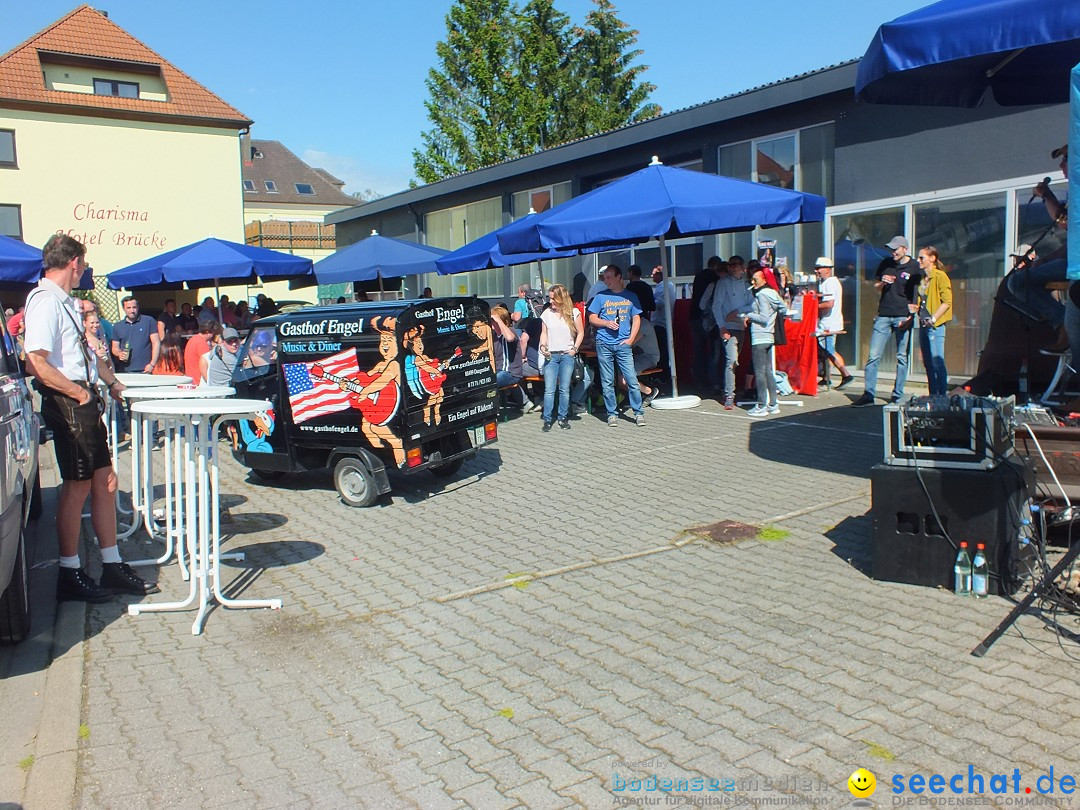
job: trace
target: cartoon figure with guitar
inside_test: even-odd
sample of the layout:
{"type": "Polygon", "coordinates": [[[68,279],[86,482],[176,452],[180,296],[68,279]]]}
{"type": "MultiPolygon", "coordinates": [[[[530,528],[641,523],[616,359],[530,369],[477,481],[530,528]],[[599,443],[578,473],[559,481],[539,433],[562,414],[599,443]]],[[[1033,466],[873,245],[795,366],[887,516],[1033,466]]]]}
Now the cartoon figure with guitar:
{"type": "Polygon", "coordinates": [[[407,383],[412,394],[422,402],[426,401],[425,420],[429,425],[436,425],[442,420],[441,407],[446,395],[442,388],[447,376],[445,372],[451,362],[462,354],[461,346],[456,348],[450,359],[441,362],[436,358],[430,358],[425,355],[423,342],[424,326],[418,325],[407,330],[403,337],[403,344],[409,351],[405,359],[405,374],[407,383]]]}
{"type": "Polygon", "coordinates": [[[370,325],[379,332],[379,352],[382,359],[369,370],[346,376],[327,373],[319,363],[314,364],[311,370],[312,377],[324,379],[337,384],[343,391],[347,392],[350,405],[362,413],[361,430],[373,446],[391,448],[398,468],[404,465],[405,457],[401,438],[395,434],[390,426],[401,405],[400,368],[397,362],[398,347],[394,332],[395,318],[373,318],[370,325]]]}

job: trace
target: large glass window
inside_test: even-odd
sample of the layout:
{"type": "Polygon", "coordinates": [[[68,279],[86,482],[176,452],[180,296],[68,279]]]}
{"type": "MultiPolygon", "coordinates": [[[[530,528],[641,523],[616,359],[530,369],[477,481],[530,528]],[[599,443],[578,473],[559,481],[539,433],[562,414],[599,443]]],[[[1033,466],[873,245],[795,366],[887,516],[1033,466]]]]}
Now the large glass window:
{"type": "MultiPolygon", "coordinates": [[[[1016,245],[1038,243],[1035,248],[1041,256],[1045,256],[1065,244],[1066,233],[1064,228],[1056,226],[1050,229],[1050,217],[1042,200],[1038,198],[1029,201],[1030,193],[1026,188],[1017,193],[1017,209],[1016,214],[1017,232],[1016,245]]],[[[1058,182],[1051,185],[1051,189],[1059,201],[1066,202],[1068,185],[1064,182],[1058,182]]]]}
{"type": "Polygon", "coordinates": [[[0,166],[9,167],[13,167],[17,166],[15,144],[15,134],[14,130],[6,130],[0,129],[0,166]]]}
{"type": "Polygon", "coordinates": [[[10,205],[0,204],[0,234],[22,240],[23,237],[21,223],[21,209],[19,205],[10,205]]]}
{"type": "MultiPolygon", "coordinates": [[[[802,129],[790,134],[723,146],[718,149],[718,171],[721,175],[741,179],[752,179],[764,184],[822,195],[829,201],[833,192],[834,125],[829,123],[802,129]]],[[[756,255],[756,240],[761,239],[776,240],[776,257],[786,257],[788,269],[795,273],[812,273],[814,260],[825,252],[824,226],[817,222],[745,233],[719,235],[716,248],[724,259],[735,254],[748,258],[756,255]]]]}
{"type": "MultiPolygon", "coordinates": [[[[986,343],[996,291],[1003,274],[1005,259],[1005,193],[1000,193],[913,206],[914,218],[913,255],[920,247],[935,246],[951,280],[953,296],[953,319],[946,328],[946,364],[950,375],[972,376],[977,372],[980,352],[986,343]]],[[[921,354],[917,353],[914,369],[922,370],[921,354]]]]}
{"type": "Polygon", "coordinates": [[[792,135],[780,138],[755,142],[755,178],[758,183],[791,189],[796,188],[797,163],[796,158],[796,137],[792,135]]]}
{"type": "MultiPolygon", "coordinates": [[[[495,197],[461,206],[425,214],[425,231],[427,244],[449,250],[453,250],[476,238],[496,229],[502,225],[502,211],[501,198],[495,197]]],[[[503,297],[502,268],[484,270],[447,276],[427,275],[426,282],[436,296],[465,295],[476,295],[484,297],[503,297]]]]}
{"type": "MultiPolygon", "coordinates": [[[[837,337],[837,350],[849,363],[862,367],[865,363],[873,322],[881,294],[874,287],[876,272],[882,260],[892,255],[884,246],[893,236],[907,233],[905,208],[897,207],[852,214],[833,216],[833,255],[836,277],[840,280],[844,291],[843,310],[846,334],[837,337]]],[[[895,356],[894,343],[889,343],[878,369],[887,372],[895,371],[895,356]]]]}

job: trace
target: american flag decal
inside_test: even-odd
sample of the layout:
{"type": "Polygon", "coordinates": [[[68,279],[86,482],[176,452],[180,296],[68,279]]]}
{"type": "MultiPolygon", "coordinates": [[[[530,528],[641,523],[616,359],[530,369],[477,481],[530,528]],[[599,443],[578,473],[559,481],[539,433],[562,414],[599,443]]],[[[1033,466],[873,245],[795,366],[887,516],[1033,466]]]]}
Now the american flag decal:
{"type": "Polygon", "coordinates": [[[349,392],[341,389],[340,385],[312,372],[314,366],[319,365],[327,375],[351,378],[360,373],[355,349],[351,348],[312,363],[285,363],[283,367],[294,422],[298,424],[320,416],[350,409],[349,392]]]}

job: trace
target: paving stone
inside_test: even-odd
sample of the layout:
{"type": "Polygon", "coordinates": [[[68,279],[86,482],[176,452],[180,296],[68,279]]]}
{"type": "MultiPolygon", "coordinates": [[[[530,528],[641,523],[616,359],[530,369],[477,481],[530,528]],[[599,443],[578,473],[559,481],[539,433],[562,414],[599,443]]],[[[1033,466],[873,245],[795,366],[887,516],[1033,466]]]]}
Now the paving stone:
{"type": "MultiPolygon", "coordinates": [[[[77,807],[197,806],[264,807],[611,807],[616,762],[621,774],[761,778],[792,773],[828,784],[833,807],[850,801],[841,787],[855,766],[956,773],[976,756],[981,767],[1012,765],[1035,773],[1072,767],[1080,750],[1061,717],[1076,715],[1075,662],[1049,638],[1036,616],[1026,616],[980,660],[967,652],[1004,615],[1005,601],[957,600],[947,592],[870,580],[869,468],[881,456],[880,416],[844,408],[847,399],[830,393],[808,403],[804,412],[757,423],[710,402],[686,412],[656,412],[630,446],[598,419],[578,419],[566,443],[555,445],[524,418],[500,426],[500,442],[479,454],[448,487],[426,475],[399,479],[391,503],[358,512],[340,504],[325,475],[288,476],[271,486],[255,483],[227,454],[221,458],[223,494],[239,500],[232,513],[255,521],[265,508],[289,521],[227,540],[264,566],[250,591],[284,598],[281,612],[214,610],[201,637],[190,636],[191,613],[126,616],[118,602],[89,610],[83,719],[92,734],[80,747],[77,807]],[[790,533],[783,541],[722,545],[703,540],[647,556],[596,562],[664,547],[686,529],[723,520],[776,525],[790,533]],[[648,496],[613,506],[611,488],[594,486],[598,457],[629,472],[646,466],[656,485],[648,496]],[[514,587],[438,602],[450,594],[503,582],[511,574],[580,565],[586,566],[514,587]],[[534,504],[560,503],[559,531],[538,531],[535,511],[512,506],[520,491],[534,504]],[[891,766],[872,757],[873,744],[898,756],[891,766]],[[180,796],[180,785],[211,786],[198,795],[180,796]],[[777,522],[776,516],[804,509],[816,511],[777,522]]],[[[164,599],[187,592],[174,565],[160,571],[164,599]]],[[[226,572],[229,581],[245,573],[244,561],[226,572]]]]}

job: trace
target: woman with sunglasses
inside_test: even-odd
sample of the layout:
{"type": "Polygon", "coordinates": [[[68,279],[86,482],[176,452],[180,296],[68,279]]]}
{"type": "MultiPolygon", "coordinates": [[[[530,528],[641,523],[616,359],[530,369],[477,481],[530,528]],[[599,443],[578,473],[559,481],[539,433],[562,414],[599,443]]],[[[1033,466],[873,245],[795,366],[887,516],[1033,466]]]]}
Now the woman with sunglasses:
{"type": "Polygon", "coordinates": [[[947,392],[948,377],[945,359],[945,326],[952,318],[952,292],[950,280],[934,246],[921,248],[916,259],[924,275],[918,287],[915,302],[908,308],[919,320],[919,338],[922,357],[928,380],[929,395],[945,396],[947,392]]]}

